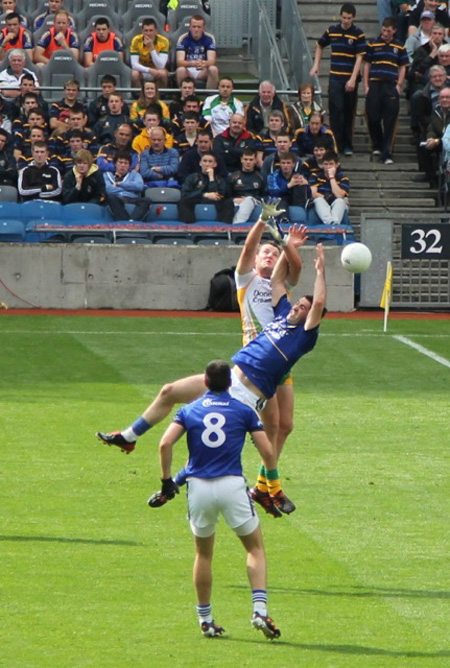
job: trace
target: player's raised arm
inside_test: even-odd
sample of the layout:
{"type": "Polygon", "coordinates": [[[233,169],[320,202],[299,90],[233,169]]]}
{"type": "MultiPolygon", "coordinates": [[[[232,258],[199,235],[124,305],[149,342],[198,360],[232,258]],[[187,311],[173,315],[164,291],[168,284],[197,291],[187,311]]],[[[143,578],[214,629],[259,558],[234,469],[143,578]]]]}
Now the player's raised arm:
{"type": "Polygon", "coordinates": [[[287,237],[283,239],[283,251],[274,268],[271,279],[272,287],[272,305],[276,306],[283,295],[287,293],[286,284],[291,268],[295,276],[299,276],[301,271],[301,260],[298,254],[296,244],[301,242],[303,244],[306,240],[306,228],[303,226],[297,227],[295,224],[287,237]]]}
{"type": "Polygon", "coordinates": [[[298,251],[299,248],[304,245],[307,240],[306,230],[306,226],[294,224],[289,230],[288,238],[287,241],[289,241],[284,248],[284,253],[288,264],[287,283],[291,286],[296,286],[300,278],[302,267],[302,261],[298,251]]]}
{"type": "Polygon", "coordinates": [[[247,236],[236,266],[236,273],[241,274],[249,274],[254,267],[257,251],[265,229],[265,222],[260,215],[259,218],[252,227],[247,236]]]}
{"type": "Polygon", "coordinates": [[[315,262],[316,276],[313,293],[313,301],[305,323],[304,329],[309,330],[319,325],[322,319],[325,306],[327,293],[325,275],[325,256],[323,246],[320,242],[316,247],[317,255],[315,262]]]}

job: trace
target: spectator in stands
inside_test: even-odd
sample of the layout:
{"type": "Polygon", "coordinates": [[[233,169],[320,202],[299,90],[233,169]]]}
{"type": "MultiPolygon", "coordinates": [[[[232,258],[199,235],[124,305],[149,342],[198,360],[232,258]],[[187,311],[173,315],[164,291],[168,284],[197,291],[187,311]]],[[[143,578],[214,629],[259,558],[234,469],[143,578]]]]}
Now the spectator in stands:
{"type": "Polygon", "coordinates": [[[348,210],[348,203],[349,183],[348,179],[343,173],[340,167],[337,153],[329,150],[324,157],[323,168],[316,174],[312,176],[310,183],[312,195],[316,212],[322,222],[327,225],[337,225],[341,224],[344,217],[348,210]]]}
{"type": "MultiPolygon", "coordinates": [[[[201,158],[204,154],[213,152],[213,141],[209,131],[200,129],[197,134],[197,139],[196,146],[186,151],[181,160],[178,173],[178,180],[182,184],[190,174],[201,172],[200,163],[201,158]]],[[[218,154],[214,153],[217,162],[216,173],[223,178],[226,179],[228,175],[227,169],[223,160],[218,154]]]]}
{"type": "Polygon", "coordinates": [[[0,60],[4,58],[8,51],[12,49],[21,49],[27,51],[31,59],[33,58],[33,47],[31,34],[21,24],[21,17],[19,13],[13,12],[7,15],[6,20],[6,26],[0,30],[0,60]]]}
{"type": "Polygon", "coordinates": [[[249,131],[258,135],[268,128],[268,119],[271,112],[276,109],[282,111],[285,121],[285,127],[289,131],[289,115],[286,105],[276,93],[276,89],[273,83],[269,81],[262,81],[259,87],[259,93],[249,104],[246,110],[246,126],[249,131]]]}
{"type": "Polygon", "coordinates": [[[222,133],[228,129],[230,125],[230,119],[235,114],[244,115],[244,106],[242,102],[233,95],[234,83],[232,79],[228,77],[223,77],[219,79],[218,88],[218,93],[207,97],[204,102],[202,109],[202,115],[210,124],[213,137],[222,133]]]}
{"type": "Polygon", "coordinates": [[[54,151],[63,154],[67,152],[71,135],[74,130],[80,130],[83,134],[83,148],[89,150],[94,153],[96,149],[97,140],[93,132],[87,126],[87,115],[85,109],[81,104],[78,104],[73,106],[69,113],[68,124],[68,130],[56,136],[54,142],[54,151]]]}
{"type": "Polygon", "coordinates": [[[264,189],[264,182],[262,177],[256,168],[257,164],[257,158],[256,151],[249,149],[243,149],[241,157],[241,168],[229,175],[228,180],[230,190],[230,194],[237,209],[232,222],[236,224],[247,222],[251,216],[254,209],[261,201],[264,189]]]}
{"type": "Polygon", "coordinates": [[[450,27],[450,19],[446,9],[439,8],[440,3],[439,0],[421,0],[416,3],[409,14],[409,20],[408,35],[413,35],[420,25],[421,16],[424,11],[432,13],[436,22],[440,23],[447,31],[450,27]]]}
{"type": "Polygon", "coordinates": [[[281,155],[288,152],[294,152],[298,157],[298,151],[294,151],[292,147],[292,139],[287,131],[282,130],[275,139],[275,146],[276,150],[265,158],[261,170],[261,175],[263,178],[264,182],[266,182],[268,174],[279,168],[281,155]]]}
{"type": "Polygon", "coordinates": [[[141,152],[140,159],[140,164],[139,171],[144,181],[146,187],[178,187],[180,183],[176,180],[179,164],[179,155],[175,148],[165,148],[165,139],[166,135],[165,130],[161,127],[152,127],[149,132],[151,147],[141,152]]]}
{"type": "Polygon", "coordinates": [[[408,60],[405,48],[395,39],[396,27],[395,18],[386,18],[383,22],[380,36],[376,39],[367,43],[364,72],[364,89],[366,96],[366,112],[373,149],[372,156],[379,156],[384,165],[393,164],[392,154],[400,105],[400,94],[405,77],[408,60]]]}
{"type": "Polygon", "coordinates": [[[325,112],[318,102],[314,101],[314,85],[306,83],[301,85],[298,90],[298,100],[288,107],[290,130],[295,133],[300,127],[304,127],[309,124],[311,114],[315,112],[320,113],[322,117],[322,122],[324,122],[325,112]]]}
{"type": "Polygon", "coordinates": [[[50,163],[59,168],[60,171],[63,176],[71,169],[75,166],[76,158],[79,151],[83,150],[84,140],[83,131],[75,129],[71,132],[67,147],[66,148],[64,154],[53,154],[50,158],[50,163]]]}
{"type": "Polygon", "coordinates": [[[328,149],[327,142],[324,138],[319,137],[314,144],[313,151],[313,155],[305,160],[302,165],[302,173],[309,182],[312,176],[317,174],[323,167],[324,157],[328,149]]]}
{"type": "Polygon", "coordinates": [[[25,67],[25,60],[26,60],[24,51],[20,49],[11,49],[8,53],[8,67],[0,72],[0,94],[6,98],[14,98],[20,96],[20,84],[23,74],[30,74],[34,79],[36,87],[39,85],[35,74],[25,67]]]}
{"type": "Polygon", "coordinates": [[[94,24],[94,30],[86,39],[83,46],[83,65],[88,68],[96,61],[100,53],[104,51],[114,51],[118,53],[120,58],[123,60],[123,45],[121,40],[115,32],[111,31],[109,20],[105,17],[99,17],[94,24]]]}
{"type": "Polygon", "coordinates": [[[327,149],[337,151],[337,148],[334,136],[330,128],[322,124],[322,118],[320,114],[316,112],[310,115],[310,121],[308,125],[300,128],[296,131],[293,144],[297,149],[301,157],[313,156],[314,143],[319,137],[323,137],[328,144],[327,149]]]}
{"type": "Polygon", "coordinates": [[[107,204],[115,221],[128,220],[141,221],[145,219],[152,201],[142,195],[145,186],[141,175],[131,167],[131,156],[129,152],[125,150],[119,150],[115,158],[113,171],[103,171],[103,176],[105,183],[107,204]],[[125,206],[127,204],[133,204],[134,208],[130,216],[125,206]]]}
{"type": "MultiPolygon", "coordinates": [[[[16,159],[17,167],[20,169],[26,166],[31,163],[32,159],[32,148],[36,142],[47,142],[47,136],[44,128],[36,126],[31,128],[27,137],[22,144],[21,151],[21,155],[16,159]]],[[[51,160],[49,164],[52,164],[51,160]]]]}
{"type": "Polygon", "coordinates": [[[329,117],[331,129],[336,139],[338,150],[348,156],[353,155],[353,127],[357,103],[358,83],[362,63],[366,48],[364,32],[354,24],[356,13],[355,6],[351,3],[344,3],[340,10],[340,23],[329,27],[317,42],[314,64],[310,72],[310,76],[318,76],[323,50],[326,46],[331,45],[331,58],[328,93],[329,97],[329,117]]]}
{"type": "Polygon", "coordinates": [[[160,98],[158,85],[156,81],[147,81],[143,80],[141,84],[141,93],[138,99],[132,105],[130,111],[130,120],[134,122],[142,120],[147,109],[151,106],[156,106],[160,108],[162,119],[168,122],[170,121],[170,115],[168,106],[160,98]]]}
{"type": "Polygon", "coordinates": [[[182,112],[184,100],[189,96],[197,94],[196,93],[195,81],[192,77],[188,76],[181,80],[179,87],[179,91],[174,97],[171,101],[169,105],[170,117],[172,119],[180,112],[182,112]]]}
{"type": "Polygon", "coordinates": [[[26,28],[28,24],[28,20],[26,15],[22,14],[18,11],[17,4],[16,0],[1,0],[0,4],[1,8],[0,14],[6,15],[13,13],[19,13],[20,17],[20,22],[23,27],[26,28]]]}
{"type": "Polygon", "coordinates": [[[201,116],[201,111],[202,105],[199,97],[195,95],[190,95],[185,98],[183,102],[182,108],[172,119],[172,127],[174,135],[176,136],[183,130],[183,124],[184,114],[190,112],[195,112],[199,117],[199,127],[203,129],[208,128],[210,132],[209,122],[201,116]]]}
{"type": "Polygon", "coordinates": [[[262,152],[259,152],[257,160],[257,165],[259,169],[261,168],[264,160],[267,156],[273,154],[276,150],[276,139],[279,133],[285,130],[284,125],[284,116],[282,112],[278,110],[275,110],[270,113],[268,121],[268,129],[262,132],[257,138],[260,140],[262,152]]]}
{"type": "Polygon", "coordinates": [[[425,172],[426,179],[432,188],[437,187],[438,183],[437,175],[442,149],[442,139],[445,131],[450,122],[450,87],[444,87],[439,94],[439,103],[433,112],[431,118],[426,134],[426,141],[425,146],[419,146],[419,168],[425,172]]]}
{"type": "Polygon", "coordinates": [[[131,126],[127,123],[123,123],[116,130],[113,141],[100,147],[97,155],[96,162],[102,172],[108,171],[113,172],[115,168],[115,163],[118,153],[127,151],[132,170],[137,170],[139,163],[139,154],[131,148],[133,135],[131,126]]]}
{"type": "MultiPolygon", "coordinates": [[[[91,128],[108,113],[108,100],[110,95],[116,92],[117,83],[115,77],[112,75],[107,74],[102,77],[100,82],[101,88],[101,94],[89,104],[88,113],[88,123],[91,128]]],[[[128,104],[124,101],[123,110],[124,113],[129,114],[129,109],[128,104]]]]}
{"type": "MultiPolygon", "coordinates": [[[[55,16],[59,11],[64,10],[63,0],[49,0],[43,7],[44,11],[42,12],[34,19],[32,28],[34,33],[41,28],[49,17],[53,17],[53,22],[55,16]]],[[[69,13],[69,24],[71,28],[75,28],[75,22],[72,16],[69,13]]]]}
{"type": "Polygon", "coordinates": [[[68,172],[64,178],[62,193],[62,200],[64,204],[79,202],[88,202],[98,204],[102,204],[105,199],[105,183],[102,175],[94,161],[93,155],[85,149],[80,149],[76,155],[75,160],[75,166],[68,172]]]}
{"type": "Polygon", "coordinates": [[[425,139],[427,129],[433,111],[439,103],[439,94],[442,89],[450,84],[450,80],[444,67],[439,65],[435,65],[430,68],[429,77],[429,82],[423,89],[419,89],[410,99],[410,115],[411,127],[416,144],[425,139]]]}
{"type": "Polygon", "coordinates": [[[298,206],[306,209],[307,204],[311,194],[308,183],[301,171],[302,164],[298,157],[292,152],[287,152],[280,155],[280,164],[278,168],[268,174],[266,181],[264,194],[273,197],[281,199],[281,207],[287,210],[288,206],[298,206]]]}
{"type": "Polygon", "coordinates": [[[431,37],[433,27],[435,23],[435,17],[433,13],[429,11],[423,11],[420,20],[420,27],[408,37],[405,43],[405,47],[407,52],[409,62],[411,65],[415,53],[418,48],[428,43],[431,37]]]}
{"type": "Polygon", "coordinates": [[[28,115],[31,109],[39,108],[39,96],[35,93],[26,93],[23,97],[23,103],[20,112],[19,116],[14,120],[13,128],[20,128],[27,120],[28,115]]]}
{"type": "Polygon", "coordinates": [[[35,127],[39,127],[43,129],[47,137],[48,127],[44,112],[38,108],[31,107],[27,113],[26,119],[22,120],[18,119],[14,122],[13,130],[14,144],[14,156],[17,161],[20,158],[22,154],[27,141],[29,138],[31,130],[35,127]]]}
{"type": "Polygon", "coordinates": [[[129,121],[129,117],[127,113],[124,112],[124,102],[122,94],[117,92],[110,95],[108,101],[108,112],[96,124],[93,128],[93,132],[97,139],[97,142],[102,143],[112,142],[116,131],[119,126],[129,121]]]}
{"type": "Polygon", "coordinates": [[[13,156],[12,148],[11,135],[4,129],[0,128],[0,185],[8,185],[16,187],[17,185],[17,167],[16,162],[13,156]]]}
{"type": "Polygon", "coordinates": [[[132,76],[134,85],[138,85],[144,80],[156,80],[165,88],[168,82],[168,71],[166,67],[169,53],[169,40],[164,36],[157,33],[157,25],[155,20],[151,18],[145,18],[142,23],[142,34],[137,35],[132,39],[130,47],[130,61],[132,69],[132,76]]]}
{"type": "Polygon", "coordinates": [[[234,205],[233,200],[229,195],[227,181],[220,176],[216,171],[217,163],[215,156],[211,151],[202,155],[200,162],[200,172],[190,174],[183,183],[181,195],[181,199],[178,205],[180,219],[186,223],[195,223],[195,208],[196,204],[214,204],[217,212],[217,217],[219,221],[226,223],[232,223],[234,212],[234,205]]]}
{"type": "Polygon", "coordinates": [[[198,137],[199,123],[199,117],[197,113],[193,112],[185,112],[183,120],[183,131],[176,137],[174,146],[177,150],[180,156],[184,155],[185,152],[195,146],[198,137]]]}
{"type": "MultiPolygon", "coordinates": [[[[162,126],[162,117],[159,108],[151,106],[146,111],[143,119],[144,123],[144,127],[140,134],[135,137],[132,144],[133,149],[140,154],[144,150],[151,146],[150,132],[153,127],[162,126]]],[[[164,130],[166,136],[165,143],[166,148],[173,148],[174,137],[164,130]]]]}
{"type": "Polygon", "coordinates": [[[438,49],[437,54],[437,64],[438,64],[445,68],[446,72],[450,77],[450,44],[446,43],[441,45],[438,49]]]}
{"type": "Polygon", "coordinates": [[[247,130],[245,128],[245,115],[238,113],[231,115],[229,128],[214,138],[213,145],[213,150],[216,155],[220,155],[225,163],[228,172],[232,172],[240,168],[242,151],[246,148],[251,148],[257,152],[257,158],[261,162],[262,154],[262,148],[260,140],[247,130]]]}
{"type": "Polygon", "coordinates": [[[58,200],[61,194],[62,188],[62,182],[61,175],[58,169],[48,164],[49,153],[47,144],[44,142],[36,142],[33,147],[32,152],[33,162],[19,171],[18,184],[18,191],[24,201],[36,199],[47,200],[58,200]]]}
{"type": "Polygon", "coordinates": [[[50,128],[55,135],[61,134],[67,130],[70,113],[74,106],[82,105],[86,113],[86,106],[79,100],[80,90],[80,85],[78,81],[70,78],[64,85],[64,97],[51,105],[49,114],[50,118],[50,128]]]}
{"type": "Polygon", "coordinates": [[[49,62],[51,56],[55,51],[63,49],[71,51],[78,62],[79,58],[79,42],[77,33],[70,27],[70,18],[68,12],[64,10],[60,10],[55,15],[54,22],[54,26],[52,27],[42,35],[35,49],[35,61],[37,65],[42,66],[49,62]]]}
{"type": "Polygon", "coordinates": [[[49,110],[48,105],[36,85],[34,77],[31,73],[29,74],[25,73],[21,75],[20,84],[20,94],[16,97],[15,97],[10,106],[11,116],[13,119],[18,117],[24,113],[23,105],[24,97],[27,93],[33,93],[37,95],[38,101],[38,106],[43,109],[47,117],[49,116],[49,110]]]}
{"type": "Polygon", "coordinates": [[[439,24],[435,24],[431,32],[431,36],[429,41],[415,51],[412,62],[408,70],[407,76],[408,82],[408,95],[412,103],[413,97],[416,91],[423,89],[427,82],[427,78],[431,67],[438,64],[438,50],[445,42],[445,32],[443,27],[439,24]]]}
{"type": "Polygon", "coordinates": [[[177,85],[180,86],[182,80],[189,75],[196,81],[206,81],[206,87],[209,89],[216,89],[218,84],[218,69],[216,65],[216,46],[214,36],[205,32],[205,21],[202,16],[196,15],[191,17],[188,32],[181,35],[176,46],[176,61],[177,67],[176,71],[177,85]]]}
{"type": "Polygon", "coordinates": [[[13,125],[11,117],[9,111],[8,107],[5,105],[5,101],[0,97],[0,116],[1,120],[0,127],[11,135],[12,129],[12,125],[13,125]]]}

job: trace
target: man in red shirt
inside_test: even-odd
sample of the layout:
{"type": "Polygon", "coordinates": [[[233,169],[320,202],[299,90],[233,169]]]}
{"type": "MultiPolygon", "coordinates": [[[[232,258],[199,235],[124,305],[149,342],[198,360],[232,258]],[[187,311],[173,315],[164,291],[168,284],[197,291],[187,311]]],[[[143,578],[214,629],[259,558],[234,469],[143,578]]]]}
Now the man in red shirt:
{"type": "Polygon", "coordinates": [[[86,40],[83,46],[83,65],[88,68],[95,62],[99,54],[103,51],[115,51],[119,53],[121,59],[123,60],[123,46],[122,42],[114,32],[110,30],[110,25],[107,18],[101,17],[96,20],[94,25],[95,29],[86,40]]]}

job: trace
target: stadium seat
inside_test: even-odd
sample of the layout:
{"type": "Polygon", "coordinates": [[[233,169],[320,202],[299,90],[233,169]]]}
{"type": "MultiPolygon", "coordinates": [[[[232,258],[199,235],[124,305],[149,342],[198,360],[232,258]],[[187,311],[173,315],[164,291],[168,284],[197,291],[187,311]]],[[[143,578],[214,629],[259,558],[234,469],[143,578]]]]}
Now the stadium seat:
{"type": "Polygon", "coordinates": [[[25,225],[22,220],[12,219],[4,219],[0,221],[0,242],[20,242],[24,240],[25,236],[25,225]]]}
{"type": "Polygon", "coordinates": [[[0,220],[7,218],[13,218],[22,219],[23,215],[22,210],[22,204],[15,202],[10,201],[6,201],[0,200],[0,220]]]}
{"type": "Polygon", "coordinates": [[[154,238],[153,243],[157,245],[192,245],[193,241],[187,237],[179,236],[159,236],[154,238]]]}
{"type": "Polygon", "coordinates": [[[292,224],[293,223],[300,223],[305,224],[307,221],[307,213],[305,209],[301,207],[297,206],[288,206],[288,216],[292,224]]]}
{"type": "Polygon", "coordinates": [[[63,217],[66,222],[74,224],[87,224],[95,222],[99,223],[104,222],[104,212],[105,208],[98,204],[90,203],[72,203],[64,205],[64,215],[63,217]]]}
{"type": "Polygon", "coordinates": [[[168,22],[171,31],[175,31],[187,18],[189,21],[192,16],[197,15],[204,17],[207,32],[211,22],[210,16],[204,11],[202,1],[200,0],[180,0],[176,9],[174,10],[169,10],[168,15],[168,22]]]}
{"type": "Polygon", "coordinates": [[[162,32],[165,24],[165,17],[159,10],[159,0],[133,0],[128,6],[127,10],[122,14],[122,28],[124,33],[134,28],[140,18],[152,18],[156,21],[158,28],[158,32],[162,32]]]}
{"type": "Polygon", "coordinates": [[[141,245],[150,245],[154,243],[150,238],[140,237],[121,237],[117,236],[115,243],[118,244],[141,245]]]}
{"type": "MultiPolygon", "coordinates": [[[[95,22],[100,18],[104,17],[100,15],[94,15],[84,24],[82,30],[78,32],[79,41],[80,45],[80,51],[82,50],[84,43],[91,33],[95,31],[95,22]]],[[[122,32],[118,27],[112,26],[110,23],[111,31],[113,32],[122,40],[123,37],[122,32]]]]}
{"type": "Polygon", "coordinates": [[[131,88],[131,68],[124,63],[116,52],[112,51],[105,51],[100,53],[95,63],[88,69],[87,82],[88,87],[95,88],[101,88],[100,80],[106,74],[112,75],[116,78],[117,86],[126,89],[131,88]]]}
{"type": "Polygon", "coordinates": [[[195,207],[195,220],[199,222],[208,221],[217,221],[217,214],[216,207],[212,204],[197,204],[195,207]]]}
{"type": "Polygon", "coordinates": [[[171,203],[175,203],[179,201],[181,197],[181,191],[176,188],[156,188],[149,188],[145,190],[145,197],[149,198],[152,202],[171,203]]]}
{"type": "Polygon", "coordinates": [[[35,200],[31,200],[21,204],[22,217],[24,221],[47,222],[63,221],[64,217],[62,204],[58,202],[35,200]]]}
{"type": "Polygon", "coordinates": [[[56,90],[46,91],[46,97],[49,101],[61,98],[61,93],[65,84],[70,79],[78,80],[83,87],[85,76],[85,70],[77,61],[71,50],[57,50],[51,55],[49,63],[42,67],[42,85],[55,88],[56,90]]]}
{"type": "Polygon", "coordinates": [[[75,17],[77,25],[84,28],[93,16],[98,16],[107,17],[110,21],[111,28],[119,30],[121,29],[121,17],[112,7],[112,3],[108,0],[84,0],[82,4],[82,9],[76,12],[75,17]]]}
{"type": "Polygon", "coordinates": [[[16,187],[7,185],[0,185],[0,202],[18,202],[18,192],[16,187]]]}
{"type": "Polygon", "coordinates": [[[204,245],[209,246],[234,245],[234,242],[230,241],[227,237],[221,236],[216,236],[204,237],[200,236],[194,238],[195,245],[199,245],[203,246],[204,245]]]}
{"type": "Polygon", "coordinates": [[[249,222],[256,222],[259,218],[261,214],[261,205],[257,205],[253,210],[251,215],[249,219],[249,222]]]}
{"type": "Polygon", "coordinates": [[[167,226],[167,223],[179,224],[183,224],[179,222],[178,211],[178,206],[174,203],[165,204],[153,205],[151,206],[146,218],[147,222],[160,222],[167,226]]]}
{"type": "Polygon", "coordinates": [[[85,235],[87,236],[80,236],[72,238],[72,243],[93,244],[112,244],[111,240],[105,237],[101,236],[91,236],[85,235]]]}

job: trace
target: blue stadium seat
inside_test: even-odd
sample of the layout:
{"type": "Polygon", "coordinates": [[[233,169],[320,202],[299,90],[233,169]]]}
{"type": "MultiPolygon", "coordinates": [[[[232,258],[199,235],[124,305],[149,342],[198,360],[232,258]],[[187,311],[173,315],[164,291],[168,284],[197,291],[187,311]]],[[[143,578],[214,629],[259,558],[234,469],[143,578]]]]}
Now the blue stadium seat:
{"type": "Polygon", "coordinates": [[[259,219],[261,212],[261,207],[262,206],[258,205],[253,209],[253,211],[249,219],[249,222],[255,222],[259,219]]]}
{"type": "Polygon", "coordinates": [[[95,222],[105,222],[105,213],[107,209],[99,204],[89,203],[71,203],[63,206],[63,221],[70,223],[83,224],[95,222]]]}
{"type": "Polygon", "coordinates": [[[292,223],[299,223],[304,224],[307,222],[308,218],[306,210],[304,208],[297,206],[288,206],[288,214],[289,218],[292,223]]]}
{"type": "Polygon", "coordinates": [[[0,220],[4,218],[10,218],[21,219],[23,214],[22,213],[22,204],[16,202],[6,201],[0,201],[0,220]]]}
{"type": "Polygon", "coordinates": [[[72,243],[95,244],[112,244],[111,240],[106,238],[102,236],[92,236],[87,235],[83,236],[79,236],[72,239],[72,243]]]}
{"type": "Polygon", "coordinates": [[[197,204],[195,207],[195,218],[196,222],[213,221],[217,221],[217,212],[216,207],[212,204],[197,204]]]}
{"type": "Polygon", "coordinates": [[[24,240],[25,236],[25,227],[24,223],[20,220],[14,219],[4,219],[0,221],[0,242],[20,242],[24,240]]]}
{"type": "Polygon", "coordinates": [[[146,220],[149,222],[160,222],[164,224],[171,223],[181,224],[179,220],[178,211],[178,206],[174,203],[169,203],[165,204],[156,204],[151,206],[147,215],[146,220]]]}
{"type": "Polygon", "coordinates": [[[153,244],[153,242],[151,239],[142,237],[133,237],[116,237],[115,243],[118,244],[140,245],[144,245],[153,244]]]}

